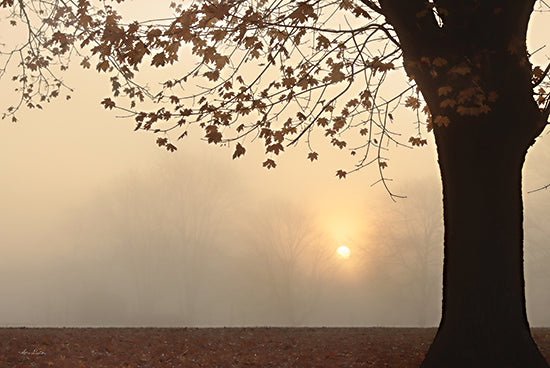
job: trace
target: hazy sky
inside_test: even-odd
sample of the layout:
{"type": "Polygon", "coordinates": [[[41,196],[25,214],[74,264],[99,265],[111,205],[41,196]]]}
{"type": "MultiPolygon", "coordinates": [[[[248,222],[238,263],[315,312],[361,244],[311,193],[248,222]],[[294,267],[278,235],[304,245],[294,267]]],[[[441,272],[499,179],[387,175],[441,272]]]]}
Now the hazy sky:
{"type": "MultiPolygon", "coordinates": [[[[421,216],[423,203],[430,203],[436,244],[441,247],[440,190],[433,142],[421,149],[393,151],[388,173],[396,193],[409,195],[410,199],[394,204],[380,185],[370,186],[379,178],[367,169],[339,181],[334,175],[336,170],[354,165],[348,157],[329,148],[322,153],[320,162],[310,163],[302,146],[284,153],[274,171],[261,168],[263,147],[251,147],[244,158],[233,161],[230,150],[207,145],[196,136],[189,139],[173,154],[156,147],[154,135],[133,131],[133,120],[117,118],[117,112],[104,110],[99,103],[109,91],[109,86],[94,72],[76,68],[66,75],[66,82],[76,90],[70,101],[60,100],[46,106],[43,111],[22,111],[16,124],[6,121],[0,122],[0,166],[2,173],[0,196],[0,291],[3,301],[0,307],[0,325],[38,325],[181,324],[216,325],[263,324],[432,325],[438,322],[440,290],[440,247],[430,251],[435,281],[431,280],[429,293],[432,302],[427,312],[417,313],[413,309],[422,307],[423,301],[409,300],[411,308],[403,307],[400,292],[410,289],[411,276],[407,273],[416,266],[417,249],[404,251],[391,233],[398,233],[421,216]],[[246,225],[257,226],[255,219],[274,211],[274,202],[297,207],[322,230],[324,238],[314,242],[327,245],[333,252],[346,241],[351,249],[350,259],[333,259],[329,270],[321,276],[300,274],[299,283],[306,289],[286,290],[287,295],[305,290],[316,290],[309,296],[317,302],[298,297],[295,305],[285,305],[292,320],[282,318],[267,309],[268,291],[260,282],[272,284],[280,275],[260,276],[256,268],[264,262],[251,256],[254,235],[246,225]],[[211,272],[226,270],[239,293],[240,302],[208,288],[232,289],[220,280],[198,273],[180,276],[181,283],[170,284],[171,274],[162,279],[155,268],[142,260],[165,252],[176,252],[171,248],[133,248],[120,239],[158,234],[177,237],[177,221],[165,230],[168,219],[158,203],[170,213],[182,215],[182,222],[212,205],[206,228],[222,229],[200,242],[220,244],[216,251],[206,250],[195,261],[211,272]],[[201,304],[230,306],[222,311],[217,307],[195,319],[177,320],[177,312],[192,307],[179,305],[192,288],[188,285],[190,278],[202,292],[189,297],[201,304]],[[156,286],[145,285],[152,280],[167,286],[165,293],[170,294],[182,284],[187,285],[183,296],[173,297],[148,294],[156,286]],[[410,257],[396,265],[390,262],[392,251],[410,257]],[[228,229],[217,226],[228,218],[240,220],[228,229]],[[115,226],[131,226],[130,218],[139,229],[114,231],[115,226]],[[167,172],[179,173],[183,185],[173,178],[162,179],[167,172]],[[148,220],[134,219],[136,212],[152,216],[148,220]],[[307,319],[296,312],[311,309],[316,306],[307,319]],[[188,194],[178,194],[178,185],[189,187],[188,194]],[[190,197],[202,198],[200,203],[188,204],[190,197]],[[428,198],[413,206],[414,196],[428,198]],[[328,275],[332,276],[332,283],[319,283],[328,275]],[[205,183],[219,183],[207,192],[205,183]],[[122,319],[130,310],[133,320],[122,319]],[[354,242],[361,245],[361,250],[352,248],[354,242]],[[135,307],[139,303],[148,303],[146,308],[135,307]],[[388,292],[379,292],[386,285],[388,292]]],[[[526,195],[528,255],[548,257],[547,238],[544,230],[548,217],[545,203],[550,201],[550,192],[526,195]]],[[[528,278],[528,296],[537,301],[528,305],[531,319],[536,324],[550,324],[550,317],[546,312],[550,294],[541,288],[550,276],[538,263],[528,278]]],[[[550,153],[548,148],[536,147],[528,159],[525,188],[532,189],[550,182],[550,175],[546,163],[550,153]]],[[[542,20],[532,26],[531,49],[537,49],[544,44],[543,36],[549,34],[542,20]]],[[[139,15],[158,11],[158,2],[130,1],[132,11],[139,15]]],[[[13,96],[6,81],[2,81],[3,108],[13,96]]],[[[550,51],[544,48],[536,55],[541,64],[547,62],[550,51]]],[[[300,260],[302,269],[314,270],[310,259],[300,260]]],[[[281,292],[280,284],[273,284],[273,295],[281,292]]],[[[0,42],[6,42],[7,34],[1,32],[0,42]]],[[[191,266],[169,265],[174,270],[191,266]]]]}

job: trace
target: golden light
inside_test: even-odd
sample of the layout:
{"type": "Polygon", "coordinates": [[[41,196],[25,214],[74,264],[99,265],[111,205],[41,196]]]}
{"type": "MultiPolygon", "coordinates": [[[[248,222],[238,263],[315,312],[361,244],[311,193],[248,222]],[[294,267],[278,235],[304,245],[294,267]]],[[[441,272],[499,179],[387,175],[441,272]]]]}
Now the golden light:
{"type": "Polygon", "coordinates": [[[344,258],[348,258],[349,257],[351,253],[350,249],[346,246],[341,246],[337,249],[337,253],[340,257],[344,258]]]}

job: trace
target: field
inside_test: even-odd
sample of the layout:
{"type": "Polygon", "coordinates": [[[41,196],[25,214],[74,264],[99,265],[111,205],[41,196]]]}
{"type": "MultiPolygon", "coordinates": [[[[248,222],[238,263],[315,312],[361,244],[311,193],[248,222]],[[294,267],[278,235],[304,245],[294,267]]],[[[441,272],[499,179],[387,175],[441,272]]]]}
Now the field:
{"type": "MultiPolygon", "coordinates": [[[[407,368],[418,367],[435,333],[435,329],[389,328],[215,328],[200,329],[194,328],[148,328],[56,329],[0,328],[0,367],[20,368],[41,367],[69,368],[78,367],[100,368],[105,367],[135,368],[206,367],[314,367],[318,368],[353,367],[407,368]]],[[[533,335],[545,357],[550,359],[550,329],[533,329],[533,335]]]]}

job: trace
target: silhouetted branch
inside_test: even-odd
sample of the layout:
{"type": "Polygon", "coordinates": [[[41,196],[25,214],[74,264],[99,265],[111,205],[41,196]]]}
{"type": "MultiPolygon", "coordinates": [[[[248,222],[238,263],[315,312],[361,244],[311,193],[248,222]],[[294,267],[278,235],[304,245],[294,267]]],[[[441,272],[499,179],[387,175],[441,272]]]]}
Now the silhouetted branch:
{"type": "Polygon", "coordinates": [[[550,186],[550,184],[548,184],[544,186],[534,190],[529,191],[528,194],[534,193],[540,191],[548,189],[550,186]]]}

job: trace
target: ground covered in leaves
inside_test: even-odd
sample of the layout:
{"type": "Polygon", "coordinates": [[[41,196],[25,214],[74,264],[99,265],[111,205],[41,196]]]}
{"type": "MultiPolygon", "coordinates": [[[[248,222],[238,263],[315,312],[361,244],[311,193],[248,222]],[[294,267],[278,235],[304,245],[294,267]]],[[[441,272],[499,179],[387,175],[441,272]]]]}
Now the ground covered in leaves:
{"type": "MultiPolygon", "coordinates": [[[[123,368],[218,367],[315,367],[319,368],[350,367],[382,367],[409,368],[418,367],[435,334],[435,329],[379,328],[214,328],[203,329],[189,328],[177,328],[171,329],[155,328],[49,329],[7,328],[0,330],[0,367],[57,367],[123,368]]],[[[550,360],[550,329],[533,329],[533,335],[545,357],[550,360]]]]}

